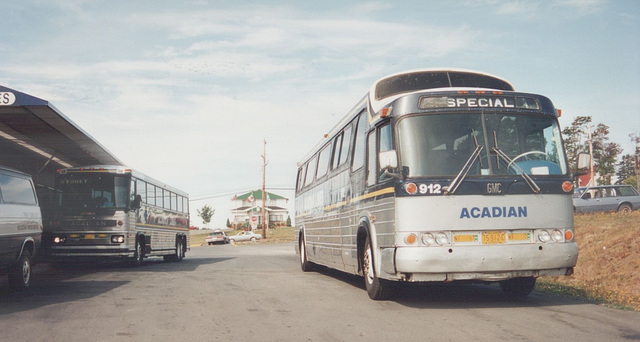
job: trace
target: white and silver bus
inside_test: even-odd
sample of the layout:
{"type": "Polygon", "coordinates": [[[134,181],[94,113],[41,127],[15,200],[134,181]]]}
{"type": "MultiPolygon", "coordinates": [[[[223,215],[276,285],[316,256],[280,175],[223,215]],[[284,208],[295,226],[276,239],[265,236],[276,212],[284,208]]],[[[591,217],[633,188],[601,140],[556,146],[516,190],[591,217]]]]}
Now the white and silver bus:
{"type": "Polygon", "coordinates": [[[62,169],[57,172],[55,183],[55,196],[52,210],[53,216],[45,225],[43,235],[43,243],[46,255],[53,260],[61,260],[112,257],[128,259],[137,265],[141,264],[144,258],[152,256],[163,256],[166,261],[181,261],[189,247],[189,218],[188,195],[184,192],[166,185],[134,170],[122,166],[96,165],[92,166],[62,169]]]}
{"type": "Polygon", "coordinates": [[[499,282],[506,295],[523,298],[533,290],[537,277],[571,275],[577,260],[578,250],[574,238],[572,199],[573,189],[562,142],[557,112],[550,100],[542,95],[516,92],[508,81],[484,73],[451,69],[406,71],[378,80],[357,104],[299,164],[295,204],[297,245],[302,271],[310,271],[317,264],[364,276],[367,293],[373,299],[384,299],[393,293],[393,287],[401,282],[447,282],[456,281],[499,282]]]}

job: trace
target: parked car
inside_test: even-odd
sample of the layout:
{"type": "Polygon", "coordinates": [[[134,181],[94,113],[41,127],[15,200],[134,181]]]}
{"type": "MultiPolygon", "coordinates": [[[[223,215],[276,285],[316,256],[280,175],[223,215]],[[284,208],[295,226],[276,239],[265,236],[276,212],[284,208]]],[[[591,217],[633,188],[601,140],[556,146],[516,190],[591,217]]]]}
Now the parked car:
{"type": "Polygon", "coordinates": [[[220,244],[226,244],[230,242],[229,238],[226,234],[226,233],[221,230],[216,230],[212,232],[206,237],[206,241],[208,245],[211,245],[219,243],[220,244]]]}
{"type": "Polygon", "coordinates": [[[602,186],[582,187],[576,189],[574,194],[573,201],[575,213],[598,212],[602,211],[607,212],[615,211],[626,213],[640,208],[640,196],[638,192],[633,186],[627,185],[606,185],[602,186]]]}
{"type": "Polygon", "coordinates": [[[9,285],[15,290],[21,291],[30,287],[32,283],[32,271],[36,254],[40,246],[43,227],[41,214],[33,182],[30,175],[0,166],[0,275],[8,275],[9,285]]]}
{"type": "Polygon", "coordinates": [[[252,231],[242,231],[236,235],[232,236],[229,237],[230,241],[234,242],[249,241],[256,242],[254,241],[258,240],[262,239],[262,235],[256,233],[252,231]]]}

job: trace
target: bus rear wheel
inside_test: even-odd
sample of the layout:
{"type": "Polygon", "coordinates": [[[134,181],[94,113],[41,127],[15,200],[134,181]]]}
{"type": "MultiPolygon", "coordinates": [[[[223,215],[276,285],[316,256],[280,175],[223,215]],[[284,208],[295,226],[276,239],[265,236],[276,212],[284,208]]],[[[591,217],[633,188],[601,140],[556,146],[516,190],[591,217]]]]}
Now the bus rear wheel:
{"type": "Polygon", "coordinates": [[[521,299],[527,297],[531,293],[535,286],[536,278],[532,277],[522,277],[518,278],[515,278],[502,281],[500,283],[501,288],[506,295],[510,298],[517,299],[521,299]]]}
{"type": "Polygon", "coordinates": [[[177,237],[176,239],[175,248],[175,254],[169,255],[164,255],[163,257],[164,261],[179,262],[183,260],[184,256],[184,245],[181,237],[177,237]]]}
{"type": "Polygon", "coordinates": [[[375,272],[373,253],[373,249],[371,245],[369,237],[366,238],[366,239],[362,263],[366,290],[370,298],[374,300],[383,300],[389,298],[392,290],[392,285],[390,281],[378,278],[375,272]]]}

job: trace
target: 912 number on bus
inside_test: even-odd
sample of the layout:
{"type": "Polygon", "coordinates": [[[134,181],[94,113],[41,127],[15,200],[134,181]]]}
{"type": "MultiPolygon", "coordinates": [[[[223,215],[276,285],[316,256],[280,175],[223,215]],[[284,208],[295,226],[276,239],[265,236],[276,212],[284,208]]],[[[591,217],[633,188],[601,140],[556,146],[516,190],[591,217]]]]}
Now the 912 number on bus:
{"type": "Polygon", "coordinates": [[[442,192],[442,187],[441,185],[436,183],[431,183],[433,184],[420,184],[418,188],[420,194],[441,194],[442,192]]]}

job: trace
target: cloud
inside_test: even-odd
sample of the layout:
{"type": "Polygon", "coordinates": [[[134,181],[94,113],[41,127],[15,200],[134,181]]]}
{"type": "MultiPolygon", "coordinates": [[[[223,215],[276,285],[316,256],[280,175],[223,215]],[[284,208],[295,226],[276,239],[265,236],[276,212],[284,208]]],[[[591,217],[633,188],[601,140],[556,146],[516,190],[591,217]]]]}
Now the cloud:
{"type": "Polygon", "coordinates": [[[535,13],[538,9],[541,4],[533,1],[513,1],[509,2],[500,2],[497,12],[502,15],[528,14],[535,13]]]}
{"type": "Polygon", "coordinates": [[[600,11],[608,2],[608,0],[554,0],[554,6],[564,8],[575,11],[581,15],[585,15],[594,13],[600,11]]]}

